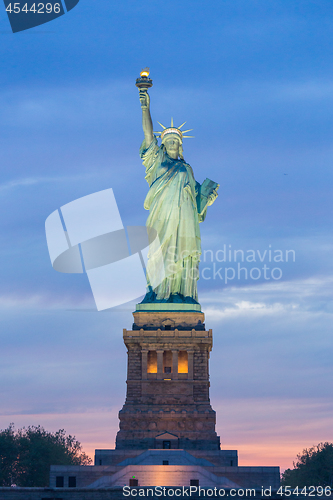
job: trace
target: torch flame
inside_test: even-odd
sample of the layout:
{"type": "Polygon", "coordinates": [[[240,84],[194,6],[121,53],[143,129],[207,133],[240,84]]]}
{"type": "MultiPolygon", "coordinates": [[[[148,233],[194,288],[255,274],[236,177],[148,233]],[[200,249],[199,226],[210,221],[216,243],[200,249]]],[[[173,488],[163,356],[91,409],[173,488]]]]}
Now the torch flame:
{"type": "Polygon", "coordinates": [[[149,73],[149,68],[147,67],[143,69],[140,73],[140,77],[148,77],[150,72],[149,73]]]}

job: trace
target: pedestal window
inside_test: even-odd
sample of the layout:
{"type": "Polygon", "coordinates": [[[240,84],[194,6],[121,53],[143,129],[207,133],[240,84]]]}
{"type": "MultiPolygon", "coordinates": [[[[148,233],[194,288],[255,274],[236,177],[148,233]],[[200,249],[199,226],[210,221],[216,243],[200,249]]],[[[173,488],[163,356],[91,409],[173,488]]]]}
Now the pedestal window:
{"type": "Polygon", "coordinates": [[[188,353],[185,351],[179,351],[178,356],[178,373],[188,373],[188,353]]]}
{"type": "Polygon", "coordinates": [[[157,373],[157,352],[155,351],[150,351],[148,352],[147,367],[147,373],[157,373]]]}

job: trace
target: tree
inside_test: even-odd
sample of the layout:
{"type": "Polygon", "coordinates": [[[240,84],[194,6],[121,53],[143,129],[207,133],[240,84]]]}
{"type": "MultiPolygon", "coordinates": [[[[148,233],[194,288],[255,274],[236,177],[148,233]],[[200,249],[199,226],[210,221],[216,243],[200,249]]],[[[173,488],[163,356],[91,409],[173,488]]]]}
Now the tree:
{"type": "Polygon", "coordinates": [[[295,469],[286,469],[282,476],[282,484],[293,488],[297,486],[301,487],[308,486],[333,486],[333,443],[325,442],[311,448],[303,450],[302,454],[297,455],[297,461],[293,463],[295,469]]]}
{"type": "Polygon", "coordinates": [[[10,424],[8,428],[0,431],[0,486],[9,486],[13,484],[24,487],[43,487],[49,485],[49,475],[50,465],[89,465],[92,461],[82,450],[81,444],[76,440],[75,436],[67,435],[63,429],[54,433],[50,433],[40,426],[31,426],[15,431],[14,424],[10,424]]]}

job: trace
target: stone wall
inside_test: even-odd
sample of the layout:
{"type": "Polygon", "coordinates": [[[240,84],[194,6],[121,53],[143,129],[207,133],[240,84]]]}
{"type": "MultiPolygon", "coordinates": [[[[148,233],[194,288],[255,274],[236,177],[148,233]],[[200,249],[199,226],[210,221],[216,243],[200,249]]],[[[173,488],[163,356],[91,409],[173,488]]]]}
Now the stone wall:
{"type": "MultiPolygon", "coordinates": [[[[101,478],[105,473],[106,468],[110,474],[114,474],[119,468],[110,466],[69,466],[51,465],[50,472],[50,487],[55,488],[56,486],[56,477],[61,475],[64,479],[64,486],[65,488],[69,486],[68,481],[69,477],[76,477],[76,488],[82,488],[90,486],[92,483],[101,478]]],[[[73,487],[69,489],[73,491],[73,487]]]]}
{"type": "Polygon", "coordinates": [[[154,439],[163,432],[168,432],[178,437],[178,448],[195,449],[220,450],[220,441],[215,431],[216,417],[209,400],[209,354],[212,347],[212,330],[204,330],[204,315],[200,313],[190,313],[154,312],[146,313],[134,312],[135,324],[141,328],[123,331],[124,342],[128,351],[127,392],[125,404],[119,413],[120,427],[116,440],[116,448],[120,450],[156,448],[154,439]],[[157,365],[157,373],[148,373],[147,366],[148,352],[156,351],[157,365]],[[178,352],[187,352],[188,372],[178,372],[178,352]],[[168,371],[164,373],[163,356],[170,356],[168,363],[168,371]]]}

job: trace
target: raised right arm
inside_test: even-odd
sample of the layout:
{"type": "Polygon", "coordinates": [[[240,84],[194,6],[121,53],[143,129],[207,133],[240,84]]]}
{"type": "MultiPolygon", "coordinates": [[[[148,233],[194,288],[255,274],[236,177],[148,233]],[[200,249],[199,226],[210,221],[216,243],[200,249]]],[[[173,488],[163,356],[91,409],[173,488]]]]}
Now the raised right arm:
{"type": "Polygon", "coordinates": [[[145,138],[146,148],[148,148],[152,142],[154,137],[153,132],[153,126],[150,111],[150,98],[148,92],[145,90],[140,90],[139,92],[141,108],[142,108],[142,122],[143,130],[145,138]]]}

